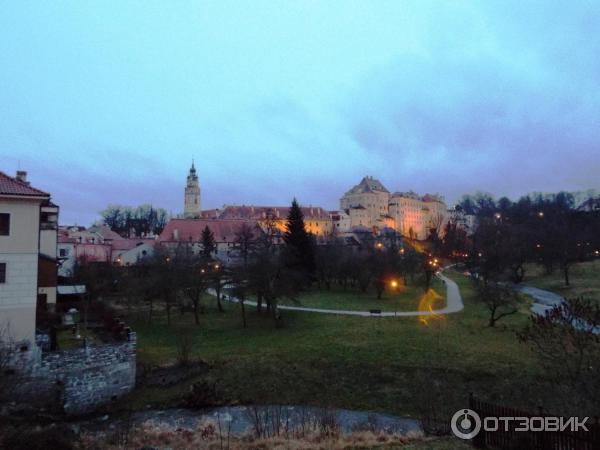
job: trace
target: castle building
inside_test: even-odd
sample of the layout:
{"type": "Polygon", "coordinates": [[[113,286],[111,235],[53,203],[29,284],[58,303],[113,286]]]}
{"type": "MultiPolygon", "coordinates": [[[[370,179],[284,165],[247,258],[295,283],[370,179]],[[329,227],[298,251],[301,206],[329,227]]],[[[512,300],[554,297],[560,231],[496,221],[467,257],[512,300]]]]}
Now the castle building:
{"type": "MultiPolygon", "coordinates": [[[[284,206],[266,206],[244,205],[240,206],[232,205],[225,205],[218,215],[219,219],[239,219],[256,221],[263,229],[270,220],[280,233],[286,232],[286,225],[290,207],[284,206]]],[[[304,216],[305,230],[317,236],[325,236],[331,233],[333,228],[333,223],[330,213],[321,207],[306,206],[302,206],[301,210],[304,216]]]]}
{"type": "Polygon", "coordinates": [[[335,225],[338,230],[344,232],[359,228],[379,232],[387,228],[392,228],[404,236],[420,240],[425,240],[433,228],[439,233],[442,232],[448,218],[447,207],[442,198],[438,196],[428,194],[420,196],[413,192],[396,192],[392,194],[386,189],[380,181],[370,176],[366,176],[355,186],[343,195],[340,201],[341,210],[337,216],[338,220],[335,225]]]}
{"type": "Polygon", "coordinates": [[[442,232],[447,220],[447,207],[441,197],[427,194],[422,197],[413,192],[395,192],[391,197],[389,206],[390,214],[394,220],[396,230],[402,235],[415,239],[422,240],[426,239],[429,234],[431,229],[435,229],[438,234],[442,232]]]}
{"type": "Polygon", "coordinates": [[[350,217],[350,227],[383,228],[390,225],[389,220],[389,205],[390,193],[379,180],[375,179],[371,176],[365,176],[360,183],[355,186],[344,194],[340,201],[340,208],[350,217]]]}
{"type": "Polygon", "coordinates": [[[199,218],[201,213],[201,193],[198,178],[194,164],[192,160],[192,165],[189,172],[185,189],[184,208],[184,218],[199,218]]]}

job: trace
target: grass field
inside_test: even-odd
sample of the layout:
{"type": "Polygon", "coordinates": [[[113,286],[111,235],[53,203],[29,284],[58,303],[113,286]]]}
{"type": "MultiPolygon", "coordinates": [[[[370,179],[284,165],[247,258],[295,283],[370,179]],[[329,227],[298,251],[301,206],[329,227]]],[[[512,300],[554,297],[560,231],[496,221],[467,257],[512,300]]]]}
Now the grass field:
{"type": "Polygon", "coordinates": [[[600,302],[600,259],[594,261],[575,264],[570,268],[570,286],[565,286],[564,279],[562,272],[558,269],[550,274],[546,274],[543,267],[536,265],[528,265],[524,282],[525,284],[555,292],[564,297],[570,298],[582,296],[586,298],[596,300],[600,302]]]}
{"type": "MultiPolygon", "coordinates": [[[[461,313],[424,320],[417,318],[370,318],[323,315],[314,313],[284,312],[285,328],[274,329],[270,318],[258,315],[248,307],[248,328],[242,328],[238,304],[226,304],[226,313],[217,313],[212,297],[198,327],[194,326],[191,314],[176,316],[171,327],[167,326],[165,316],[159,316],[151,324],[140,318],[131,317],[127,320],[138,333],[138,357],[140,364],[165,365],[176,361],[176,330],[182,327],[194,328],[194,355],[212,365],[209,373],[199,378],[216,385],[224,403],[260,403],[305,404],[387,412],[403,415],[422,415],[434,408],[448,413],[465,406],[470,391],[487,400],[533,408],[543,403],[549,393],[537,382],[542,375],[529,349],[517,341],[516,334],[528,321],[528,305],[524,303],[519,314],[507,317],[494,329],[487,327],[487,312],[476,300],[469,279],[459,274],[451,274],[459,285],[465,301],[465,310],[461,313]]],[[[134,408],[175,406],[188,391],[191,381],[167,388],[140,387],[130,399],[134,408]]]]}
{"type": "Polygon", "coordinates": [[[57,344],[59,349],[62,350],[77,348],[81,348],[83,345],[83,337],[87,338],[90,345],[97,344],[101,344],[102,342],[101,338],[92,330],[87,330],[81,326],[81,328],[76,336],[71,329],[63,329],[57,332],[57,344]]]}
{"type": "MultiPolygon", "coordinates": [[[[399,280],[396,288],[387,287],[381,298],[377,299],[376,291],[370,290],[365,293],[355,289],[344,290],[337,286],[332,286],[331,290],[315,290],[304,293],[294,302],[288,300],[282,303],[288,305],[310,307],[325,309],[333,309],[367,311],[371,309],[379,309],[383,311],[418,311],[420,307],[423,308],[424,300],[424,292],[422,287],[413,284],[405,285],[399,280]]],[[[432,288],[435,292],[435,302],[431,306],[435,309],[443,308],[445,304],[445,287],[441,281],[436,278],[432,283],[432,288]]]]}

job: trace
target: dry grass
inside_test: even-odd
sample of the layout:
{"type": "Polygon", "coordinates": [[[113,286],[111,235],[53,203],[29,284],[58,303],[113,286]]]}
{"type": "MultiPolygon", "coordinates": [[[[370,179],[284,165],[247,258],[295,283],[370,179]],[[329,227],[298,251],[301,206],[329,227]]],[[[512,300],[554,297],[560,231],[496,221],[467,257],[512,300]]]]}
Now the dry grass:
{"type": "Polygon", "coordinates": [[[237,435],[230,433],[213,420],[207,420],[198,425],[197,429],[193,430],[148,421],[133,429],[123,440],[123,433],[119,434],[117,440],[114,435],[104,433],[88,434],[83,437],[82,443],[85,449],[105,449],[109,450],[151,448],[169,448],[173,450],[201,449],[236,450],[265,449],[284,450],[326,450],[390,448],[402,448],[408,444],[423,441],[424,437],[419,433],[409,433],[405,435],[368,431],[342,433],[335,429],[322,429],[315,427],[308,430],[299,428],[268,437],[257,437],[252,433],[237,435]]]}

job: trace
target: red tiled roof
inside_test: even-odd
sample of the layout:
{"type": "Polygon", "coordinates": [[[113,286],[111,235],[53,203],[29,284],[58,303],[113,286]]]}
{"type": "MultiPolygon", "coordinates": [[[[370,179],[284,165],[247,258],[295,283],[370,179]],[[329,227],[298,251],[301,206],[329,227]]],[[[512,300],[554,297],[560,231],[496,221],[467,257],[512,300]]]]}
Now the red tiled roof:
{"type": "Polygon", "coordinates": [[[187,242],[200,242],[203,229],[207,226],[213,233],[216,242],[228,242],[233,243],[236,238],[236,234],[245,223],[253,229],[255,236],[260,232],[256,221],[246,220],[224,219],[171,219],[166,226],[159,237],[158,242],[172,241],[187,242]]]}
{"type": "Polygon", "coordinates": [[[108,226],[104,224],[100,226],[94,226],[90,227],[88,231],[98,233],[102,238],[106,240],[110,239],[114,241],[121,240],[125,239],[117,233],[111,230],[108,226]]]}
{"type": "Polygon", "coordinates": [[[59,234],[58,237],[58,243],[74,243],[78,242],[77,239],[70,237],[66,236],[68,235],[59,234]]]}
{"type": "Polygon", "coordinates": [[[30,186],[25,182],[19,181],[15,178],[9,176],[2,172],[0,172],[0,195],[10,195],[44,197],[50,197],[50,194],[37,189],[30,186]]]}
{"type": "Polygon", "coordinates": [[[208,210],[205,210],[201,211],[200,216],[202,218],[210,219],[209,218],[215,219],[219,218],[220,213],[220,209],[212,209],[208,210]]]}
{"type": "MultiPolygon", "coordinates": [[[[290,207],[284,206],[251,206],[225,206],[219,217],[221,219],[236,219],[259,220],[265,219],[268,212],[272,213],[275,219],[286,219],[288,215],[290,207]]],[[[321,207],[301,207],[301,209],[305,219],[329,219],[329,213],[321,207]]]]}
{"type": "Polygon", "coordinates": [[[129,250],[138,246],[142,244],[148,244],[153,245],[156,241],[153,239],[142,239],[144,238],[136,239],[125,239],[121,238],[123,239],[116,240],[111,243],[113,250],[129,250]]]}
{"type": "Polygon", "coordinates": [[[425,202],[435,202],[442,203],[442,201],[440,197],[432,195],[427,193],[422,197],[422,201],[425,202]]]}

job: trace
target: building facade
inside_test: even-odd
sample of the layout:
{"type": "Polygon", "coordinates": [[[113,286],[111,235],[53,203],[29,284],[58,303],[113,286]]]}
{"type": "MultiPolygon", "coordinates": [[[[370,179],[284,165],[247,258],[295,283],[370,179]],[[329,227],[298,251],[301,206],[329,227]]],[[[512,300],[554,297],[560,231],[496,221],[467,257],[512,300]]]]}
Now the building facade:
{"type": "MultiPolygon", "coordinates": [[[[289,213],[290,207],[275,206],[245,206],[226,205],[218,212],[218,218],[223,219],[232,219],[247,220],[258,223],[264,231],[266,227],[270,222],[281,233],[285,232],[287,219],[289,213]]],[[[307,206],[309,207],[300,207],[304,217],[305,227],[306,231],[313,234],[318,237],[327,235],[331,233],[333,229],[333,223],[331,215],[328,211],[320,207],[307,206]]]]}
{"type": "Polygon", "coordinates": [[[159,237],[157,243],[172,252],[176,251],[182,246],[186,246],[193,254],[198,254],[203,250],[202,243],[202,232],[207,226],[214,236],[215,248],[211,256],[217,259],[224,264],[235,264],[239,259],[239,252],[237,244],[237,237],[244,226],[250,227],[255,239],[259,238],[262,232],[256,221],[236,219],[171,219],[159,237]]]}
{"type": "Polygon", "coordinates": [[[35,341],[36,309],[39,295],[45,296],[45,301],[50,303],[56,300],[56,231],[58,208],[50,202],[50,195],[29,185],[26,179],[26,172],[19,171],[14,178],[0,172],[0,327],[3,331],[2,339],[8,339],[33,345],[35,341]]]}
{"type": "Polygon", "coordinates": [[[371,229],[382,229],[389,225],[389,204],[390,194],[380,181],[370,176],[365,176],[358,184],[344,194],[340,201],[340,209],[350,217],[350,227],[365,227],[371,229]]]}
{"type": "Polygon", "coordinates": [[[443,199],[439,196],[427,194],[422,197],[413,192],[396,192],[392,194],[386,189],[380,181],[370,176],[366,176],[340,199],[340,211],[331,215],[338,220],[334,220],[334,227],[341,232],[348,232],[354,229],[367,229],[377,233],[381,232],[387,229],[394,229],[402,235],[414,239],[425,240],[432,230],[441,234],[448,219],[447,207],[443,199]]]}

